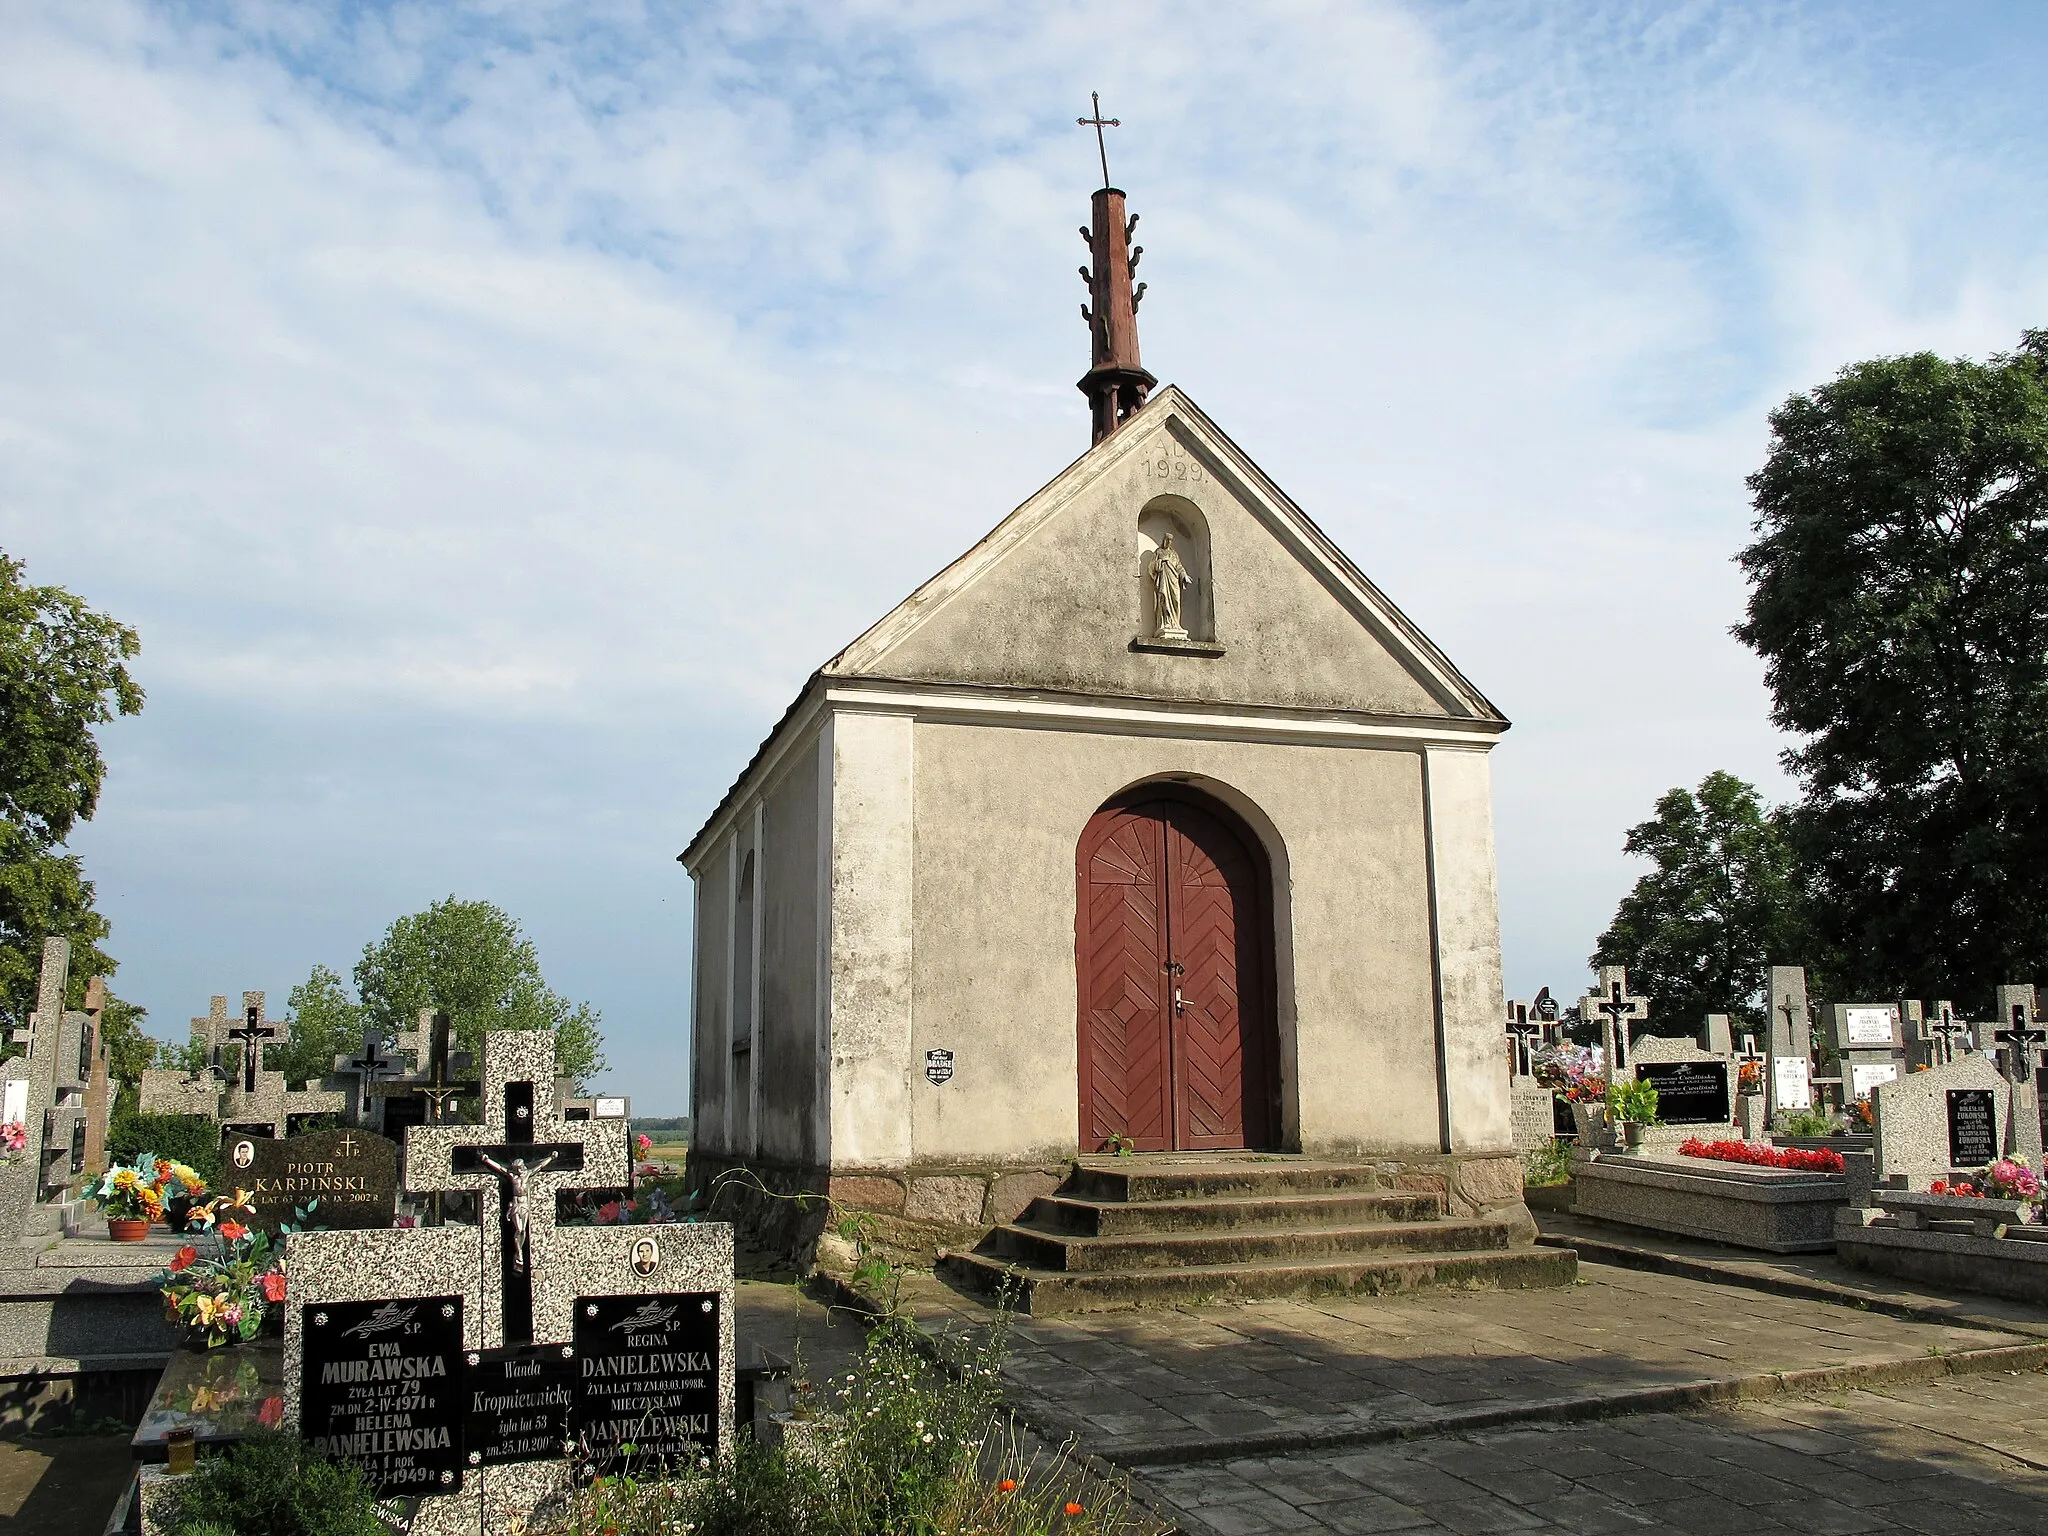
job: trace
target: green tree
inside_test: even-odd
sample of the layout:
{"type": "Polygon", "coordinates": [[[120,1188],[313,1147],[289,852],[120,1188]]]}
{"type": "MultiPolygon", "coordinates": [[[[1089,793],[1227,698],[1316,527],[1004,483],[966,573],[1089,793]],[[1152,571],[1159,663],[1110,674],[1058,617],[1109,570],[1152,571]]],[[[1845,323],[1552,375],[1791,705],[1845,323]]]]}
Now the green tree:
{"type": "Polygon", "coordinates": [[[1984,363],[1919,354],[1860,363],[1775,411],[1767,461],[1751,479],[1758,538],[1738,557],[1753,586],[1746,621],[1734,631],[1764,659],[1776,723],[1803,739],[1784,759],[1803,787],[1791,828],[1802,867],[1819,964],[1857,993],[1985,1000],[1998,981],[2029,978],[2048,968],[2048,891],[2039,875],[2048,857],[2048,332],[2031,331],[2019,351],[1984,363]]]}
{"type": "Polygon", "coordinates": [[[316,1082],[331,1073],[336,1056],[357,1054],[363,1046],[366,1012],[349,994],[344,977],[324,965],[315,964],[307,980],[294,987],[288,997],[289,1019],[285,1039],[266,1051],[266,1065],[285,1074],[288,1083],[316,1082]]]}
{"type": "Polygon", "coordinates": [[[159,1042],[143,1031],[142,1022],[147,1016],[146,1008],[109,994],[101,1016],[101,1039],[108,1054],[108,1074],[111,1080],[122,1083],[139,1083],[141,1072],[155,1065],[159,1042]]]}
{"type": "Polygon", "coordinates": [[[112,974],[116,963],[98,947],[109,927],[93,906],[94,891],[76,858],[58,851],[78,821],[91,819],[106,770],[92,729],[116,717],[139,712],[144,695],[125,664],[140,652],[136,632],[93,610],[64,588],[28,586],[23,564],[0,553],[0,1013],[10,1025],[23,1023],[33,1011],[44,937],[65,936],[74,945],[68,1003],[76,1007],[91,976],[112,974]]]}
{"type": "Polygon", "coordinates": [[[1658,800],[1653,817],[1628,830],[1624,851],[1655,864],[1620,902],[1611,924],[1600,936],[1589,964],[1628,966],[1632,990],[1652,998],[1652,1019],[1668,1032],[1694,1033],[1708,1013],[1725,1013],[1756,1030],[1765,1025],[1767,967],[1797,953],[1798,907],[1795,859],[1782,810],[1766,810],[1755,788],[1733,775],[1715,770],[1704,778],[1696,792],[1674,787],[1658,800]]]}
{"type": "Polygon", "coordinates": [[[550,1029],[554,1034],[560,1073],[586,1083],[605,1067],[598,1013],[586,1003],[573,1004],[550,988],[542,977],[536,949],[509,915],[488,901],[460,901],[453,896],[393,922],[382,939],[367,947],[353,974],[364,1013],[389,1042],[398,1030],[412,1028],[421,1009],[432,1007],[449,1012],[461,1047],[476,1051],[486,1030],[550,1029]]]}

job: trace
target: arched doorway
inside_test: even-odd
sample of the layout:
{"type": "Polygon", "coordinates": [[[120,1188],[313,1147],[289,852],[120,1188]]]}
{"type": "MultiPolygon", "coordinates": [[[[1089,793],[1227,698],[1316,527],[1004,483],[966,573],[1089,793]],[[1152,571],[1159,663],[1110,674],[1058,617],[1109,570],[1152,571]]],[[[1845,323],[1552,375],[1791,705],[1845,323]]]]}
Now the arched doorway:
{"type": "Polygon", "coordinates": [[[1225,806],[1180,786],[1153,784],[1119,794],[1090,819],[1077,847],[1077,942],[1080,1128],[1083,1151],[1107,1150],[1121,1137],[1141,1151],[1274,1147],[1279,1136],[1278,1057],[1269,865],[1258,839],[1225,806]]]}

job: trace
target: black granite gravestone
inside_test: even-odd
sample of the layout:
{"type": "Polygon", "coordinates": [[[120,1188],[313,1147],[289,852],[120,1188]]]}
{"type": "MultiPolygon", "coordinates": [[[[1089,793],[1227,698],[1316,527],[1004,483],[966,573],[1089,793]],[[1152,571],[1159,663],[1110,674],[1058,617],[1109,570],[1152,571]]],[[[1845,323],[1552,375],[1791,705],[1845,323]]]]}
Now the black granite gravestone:
{"type": "Polygon", "coordinates": [[[1567,1137],[1576,1135],[1576,1122],[1570,1102],[1560,1095],[1553,1094],[1552,1099],[1553,1135],[1567,1137]]]}
{"type": "Polygon", "coordinates": [[[1992,1089],[1949,1089],[1946,1093],[1950,1169],[1969,1169],[1987,1165],[2000,1156],[1995,1127],[1995,1095],[1992,1089]]]}
{"type": "Polygon", "coordinates": [[[574,1347],[559,1345],[529,1345],[474,1352],[468,1356],[466,1445],[468,1465],[481,1466],[560,1459],[570,1438],[570,1413],[577,1375],[574,1347]]]}
{"type": "Polygon", "coordinates": [[[1658,1096],[1658,1122],[1673,1126],[1730,1124],[1731,1116],[1728,1064],[1724,1061],[1688,1061],[1663,1063],[1643,1063],[1636,1068],[1637,1079],[1655,1086],[1658,1096]]]}
{"type": "Polygon", "coordinates": [[[397,1144],[372,1132],[358,1129],[325,1131],[279,1140],[264,1138],[230,1138],[228,1148],[229,1180],[252,1191],[255,1226],[274,1234],[281,1224],[294,1221],[294,1210],[315,1202],[311,1225],[332,1229],[390,1228],[393,1219],[397,1188],[397,1144]]]}
{"type": "Polygon", "coordinates": [[[573,1309],[577,1376],[572,1428],[592,1470],[602,1476],[621,1469],[628,1460],[619,1447],[631,1443],[635,1465],[687,1462],[716,1453],[720,1420],[718,1296],[709,1292],[579,1298],[573,1309]]]}
{"type": "Polygon", "coordinates": [[[465,1363],[462,1347],[462,1297],[311,1303],[303,1308],[300,1433],[320,1451],[361,1464],[378,1496],[453,1492],[461,1487],[464,1463],[465,1363]]]}

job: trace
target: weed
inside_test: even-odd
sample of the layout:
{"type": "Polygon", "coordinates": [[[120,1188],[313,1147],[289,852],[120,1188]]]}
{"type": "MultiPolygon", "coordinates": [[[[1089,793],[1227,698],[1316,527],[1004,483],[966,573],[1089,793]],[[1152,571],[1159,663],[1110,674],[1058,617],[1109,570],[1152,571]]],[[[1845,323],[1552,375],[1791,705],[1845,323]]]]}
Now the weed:
{"type": "Polygon", "coordinates": [[[1562,1185],[1570,1180],[1570,1150],[1567,1144],[1556,1140],[1547,1140],[1540,1145],[1530,1149],[1523,1157],[1524,1180],[1525,1186],[1536,1187],[1562,1185]]]}

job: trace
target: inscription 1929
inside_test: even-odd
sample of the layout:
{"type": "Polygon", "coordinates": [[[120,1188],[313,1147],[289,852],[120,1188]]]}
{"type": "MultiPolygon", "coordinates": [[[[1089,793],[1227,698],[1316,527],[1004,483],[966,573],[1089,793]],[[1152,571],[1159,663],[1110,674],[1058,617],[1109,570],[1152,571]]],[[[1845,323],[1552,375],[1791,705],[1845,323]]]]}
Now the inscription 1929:
{"type": "Polygon", "coordinates": [[[1145,460],[1147,479],[1185,483],[1201,483],[1205,478],[1205,473],[1200,463],[1177,444],[1166,444],[1151,451],[1145,460]]]}

